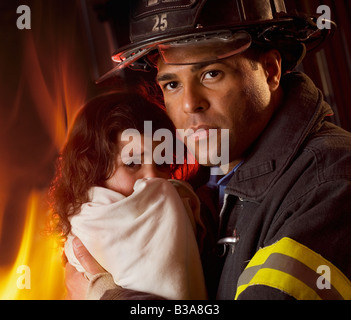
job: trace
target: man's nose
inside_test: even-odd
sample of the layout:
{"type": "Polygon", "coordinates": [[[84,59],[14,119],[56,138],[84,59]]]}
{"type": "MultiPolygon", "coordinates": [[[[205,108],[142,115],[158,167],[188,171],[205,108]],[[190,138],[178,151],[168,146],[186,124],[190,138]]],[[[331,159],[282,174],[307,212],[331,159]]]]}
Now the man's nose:
{"type": "Polygon", "coordinates": [[[190,84],[184,88],[183,95],[183,99],[182,104],[184,112],[189,113],[194,113],[206,111],[209,107],[209,103],[202,89],[198,85],[194,84],[190,84]]]}

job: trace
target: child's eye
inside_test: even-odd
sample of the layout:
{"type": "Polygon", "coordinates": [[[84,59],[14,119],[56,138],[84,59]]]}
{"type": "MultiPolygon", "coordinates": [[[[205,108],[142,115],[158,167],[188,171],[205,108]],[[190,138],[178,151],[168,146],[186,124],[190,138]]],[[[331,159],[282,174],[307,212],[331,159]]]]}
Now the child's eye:
{"type": "Polygon", "coordinates": [[[126,167],[132,169],[136,169],[141,167],[141,164],[139,164],[133,161],[127,161],[129,162],[125,162],[124,165],[126,167]]]}

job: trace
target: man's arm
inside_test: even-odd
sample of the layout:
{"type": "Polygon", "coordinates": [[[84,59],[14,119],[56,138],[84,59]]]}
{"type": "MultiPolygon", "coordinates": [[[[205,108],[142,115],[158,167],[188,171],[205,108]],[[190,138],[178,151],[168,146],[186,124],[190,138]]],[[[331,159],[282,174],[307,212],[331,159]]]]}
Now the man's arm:
{"type": "Polygon", "coordinates": [[[326,300],[351,299],[351,266],[350,259],[345,259],[348,255],[351,242],[351,235],[349,229],[351,218],[350,212],[351,182],[345,179],[321,183],[286,206],[274,223],[270,225],[272,236],[267,244],[259,249],[251,259],[239,278],[236,299],[240,300],[273,299],[286,299],[292,297],[299,300],[312,300],[319,299],[326,300]]]}

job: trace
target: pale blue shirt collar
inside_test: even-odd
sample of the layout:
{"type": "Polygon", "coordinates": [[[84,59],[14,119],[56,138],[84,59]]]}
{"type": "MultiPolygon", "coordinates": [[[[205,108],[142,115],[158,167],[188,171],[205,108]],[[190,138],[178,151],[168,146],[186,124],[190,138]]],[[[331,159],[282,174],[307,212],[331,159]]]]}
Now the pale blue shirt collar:
{"type": "Polygon", "coordinates": [[[224,191],[228,183],[234,174],[237,170],[243,163],[245,161],[242,161],[237,165],[226,175],[219,180],[218,180],[217,184],[219,191],[219,202],[221,208],[223,206],[224,198],[224,191]]]}

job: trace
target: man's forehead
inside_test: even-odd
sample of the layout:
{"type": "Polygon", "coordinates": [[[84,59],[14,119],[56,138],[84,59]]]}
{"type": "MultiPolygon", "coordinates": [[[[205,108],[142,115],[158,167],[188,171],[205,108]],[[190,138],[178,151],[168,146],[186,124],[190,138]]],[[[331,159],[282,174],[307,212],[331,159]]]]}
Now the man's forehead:
{"type": "Polygon", "coordinates": [[[250,47],[251,43],[251,38],[249,34],[243,31],[236,33],[230,37],[226,38],[197,39],[196,41],[193,39],[184,40],[179,42],[175,42],[160,44],[157,46],[158,56],[162,58],[162,62],[167,65],[192,65],[211,62],[229,57],[241,53],[250,47]]]}

